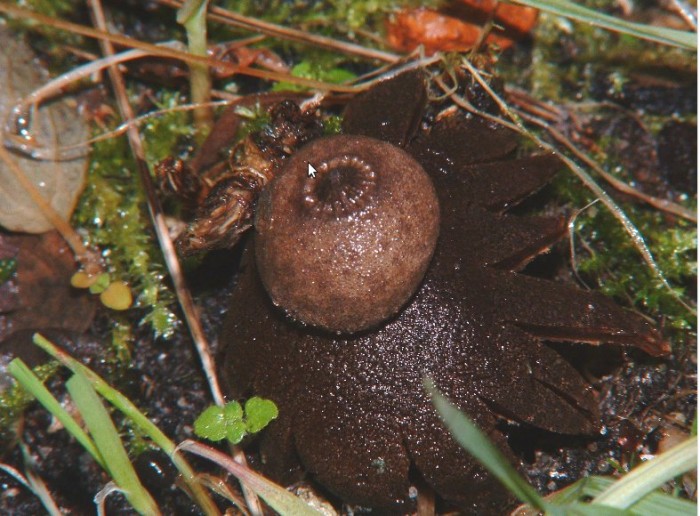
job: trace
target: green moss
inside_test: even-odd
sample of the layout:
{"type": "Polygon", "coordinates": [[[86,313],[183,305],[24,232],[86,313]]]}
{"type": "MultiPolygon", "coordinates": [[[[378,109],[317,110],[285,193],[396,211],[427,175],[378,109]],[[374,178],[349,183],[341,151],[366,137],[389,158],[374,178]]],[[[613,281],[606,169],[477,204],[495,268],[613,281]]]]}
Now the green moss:
{"type": "MultiPolygon", "coordinates": [[[[73,47],[85,48],[87,40],[81,36],[62,30],[56,29],[48,25],[17,17],[7,17],[8,26],[19,34],[29,32],[33,35],[26,40],[36,49],[52,58],[50,62],[52,71],[56,72],[69,66],[74,57],[66,48],[73,47]]],[[[84,3],[78,0],[15,0],[14,3],[19,7],[48,16],[83,23],[86,21],[76,19],[84,10],[84,3]]]]}
{"type": "Polygon", "coordinates": [[[271,120],[268,111],[257,102],[252,108],[241,106],[236,106],[236,112],[243,122],[240,127],[236,136],[236,142],[238,142],[250,134],[263,130],[269,125],[271,120]]]}
{"type": "Polygon", "coordinates": [[[134,337],[132,325],[123,313],[113,313],[112,329],[111,330],[112,348],[114,351],[116,360],[120,364],[129,364],[131,356],[131,346],[134,340],[134,337]]]}
{"type": "MultiPolygon", "coordinates": [[[[7,442],[14,442],[16,439],[14,428],[23,412],[34,399],[34,397],[28,393],[15,382],[13,381],[11,385],[5,388],[0,389],[0,440],[7,442]]],[[[53,361],[33,368],[33,372],[38,376],[41,381],[44,381],[54,374],[58,369],[58,364],[53,361]]]]}
{"type": "MultiPolygon", "coordinates": [[[[165,284],[166,270],[161,253],[154,236],[141,185],[126,139],[121,137],[99,142],[94,146],[89,171],[88,183],[74,216],[74,225],[86,231],[88,242],[102,250],[111,278],[125,281],[129,284],[136,298],[136,306],[146,311],[141,323],[150,325],[156,336],[169,338],[179,322],[172,308],[175,299],[172,290],[165,284]]],[[[171,153],[180,138],[190,136],[191,128],[185,112],[175,111],[149,120],[142,131],[149,161],[153,163],[171,153]]],[[[124,323],[115,319],[117,350],[118,355],[124,355],[123,345],[128,339],[124,331],[124,323]]],[[[178,97],[174,94],[162,94],[159,98],[160,107],[174,106],[178,97]]]]}
{"type": "Polygon", "coordinates": [[[6,282],[16,271],[17,260],[14,258],[10,258],[6,259],[0,259],[0,284],[6,282]]]}
{"type": "MultiPolygon", "coordinates": [[[[356,78],[355,74],[345,69],[335,66],[335,63],[329,65],[328,58],[316,60],[305,60],[292,67],[291,74],[296,77],[311,79],[338,84],[346,82],[356,78]]],[[[279,82],[273,86],[272,91],[304,91],[309,88],[295,84],[286,82],[279,82]]],[[[338,61],[337,58],[330,61],[338,61]]]]}
{"type": "Polygon", "coordinates": [[[141,134],[145,144],[146,156],[148,163],[153,165],[165,158],[172,155],[177,148],[182,147],[183,142],[187,144],[193,141],[194,131],[191,121],[191,111],[174,110],[177,106],[187,102],[177,93],[163,90],[155,94],[156,109],[166,111],[164,114],[148,118],[141,128],[141,134]]]}
{"type": "Polygon", "coordinates": [[[324,135],[333,135],[342,133],[342,116],[335,115],[331,115],[323,121],[323,129],[324,135]]]}
{"type": "MultiPolygon", "coordinates": [[[[666,279],[675,288],[673,293],[654,275],[632,244],[629,235],[609,211],[600,205],[595,205],[579,215],[575,222],[577,257],[577,270],[585,281],[628,306],[634,307],[660,320],[664,320],[667,327],[679,330],[695,330],[696,320],[693,314],[678,301],[679,297],[690,305],[694,304],[691,298],[697,272],[695,253],[697,246],[697,231],[694,225],[682,220],[671,219],[661,212],[639,204],[623,203],[622,208],[645,237],[647,243],[666,279]]],[[[569,173],[558,180],[556,184],[560,196],[574,206],[585,206],[592,198],[569,173]]]]}

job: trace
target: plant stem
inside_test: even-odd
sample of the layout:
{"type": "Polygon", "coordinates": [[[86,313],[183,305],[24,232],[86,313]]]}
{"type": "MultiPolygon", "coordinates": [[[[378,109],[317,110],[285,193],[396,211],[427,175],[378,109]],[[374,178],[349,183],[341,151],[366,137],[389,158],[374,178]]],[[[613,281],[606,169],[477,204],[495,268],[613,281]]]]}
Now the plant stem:
{"type": "MultiPolygon", "coordinates": [[[[196,130],[196,138],[201,145],[213,124],[213,111],[209,103],[212,84],[208,66],[198,63],[189,63],[190,75],[191,101],[195,104],[202,104],[194,110],[194,122],[196,130]]],[[[207,56],[207,38],[206,15],[209,0],[188,0],[177,13],[177,21],[185,26],[187,34],[189,52],[194,55],[207,56]]]]}

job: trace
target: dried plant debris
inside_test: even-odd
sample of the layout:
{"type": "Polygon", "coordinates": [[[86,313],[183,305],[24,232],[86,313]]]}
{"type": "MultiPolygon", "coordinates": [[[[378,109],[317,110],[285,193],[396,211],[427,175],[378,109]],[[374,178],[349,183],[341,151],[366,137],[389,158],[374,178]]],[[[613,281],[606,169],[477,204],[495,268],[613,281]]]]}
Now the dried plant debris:
{"type": "MultiPolygon", "coordinates": [[[[20,115],[16,122],[19,127],[10,127],[8,133],[3,132],[5,143],[44,147],[50,151],[64,145],[77,143],[84,140],[88,133],[87,124],[68,101],[62,99],[20,115]]],[[[4,126],[11,114],[12,108],[23,98],[48,81],[48,73],[41,67],[37,58],[25,43],[6,27],[0,25],[0,120],[4,126]]],[[[56,211],[65,219],[69,218],[84,187],[88,159],[82,158],[64,161],[37,160],[17,153],[14,157],[27,176],[56,211]]],[[[4,162],[0,162],[0,226],[12,231],[38,233],[52,229],[51,225],[22,186],[16,180],[4,162]]]]}
{"type": "Polygon", "coordinates": [[[411,9],[404,9],[391,15],[386,24],[388,42],[393,48],[406,52],[414,51],[420,44],[428,55],[438,51],[462,51],[471,49],[484,42],[505,49],[511,47],[517,39],[523,39],[536,23],[538,11],[534,8],[502,3],[492,0],[463,0],[444,3],[439,10],[422,7],[411,9]],[[487,27],[491,21],[495,21],[493,26],[487,27]]]}
{"type": "Polygon", "coordinates": [[[0,346],[16,332],[32,330],[39,331],[54,329],[81,334],[91,325],[95,310],[95,299],[70,287],[70,278],[76,268],[72,253],[60,236],[54,231],[40,235],[22,235],[10,236],[0,233],[0,251],[13,257],[16,262],[16,273],[0,285],[1,290],[8,294],[0,307],[0,346]]]}

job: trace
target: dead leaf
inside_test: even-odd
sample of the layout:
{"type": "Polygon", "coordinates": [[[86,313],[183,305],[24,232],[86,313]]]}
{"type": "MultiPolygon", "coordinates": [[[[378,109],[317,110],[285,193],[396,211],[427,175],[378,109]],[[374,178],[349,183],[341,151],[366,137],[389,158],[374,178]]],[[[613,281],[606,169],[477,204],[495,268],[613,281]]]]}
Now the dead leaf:
{"type": "Polygon", "coordinates": [[[492,17],[497,25],[486,36],[485,43],[498,45],[501,49],[509,48],[516,39],[528,33],[536,23],[538,11],[532,8],[499,3],[495,0],[463,0],[458,4],[449,4],[445,9],[437,10],[427,8],[405,9],[394,14],[387,23],[387,38],[390,45],[395,49],[407,52],[414,50],[418,45],[423,45],[427,55],[440,51],[462,51],[470,49],[482,39],[486,22],[492,17]]]}
{"type": "Polygon", "coordinates": [[[0,311],[0,343],[13,333],[23,330],[41,331],[49,328],[81,333],[89,327],[95,312],[95,299],[88,294],[70,286],[70,278],[75,269],[75,262],[71,251],[57,232],[53,231],[37,236],[33,235],[11,236],[0,234],[0,249],[17,249],[17,272],[15,277],[6,283],[16,296],[11,305],[0,311]]]}
{"type": "MultiPolygon", "coordinates": [[[[40,66],[37,58],[22,40],[5,27],[0,26],[0,127],[4,126],[12,108],[18,101],[48,80],[48,74],[40,66]]],[[[87,160],[83,158],[66,161],[41,161],[17,154],[15,158],[32,182],[62,217],[68,219],[74,208],[85,182],[87,160]]],[[[50,230],[52,226],[4,164],[0,160],[0,225],[11,231],[38,233],[50,230]]],[[[31,122],[37,143],[51,149],[85,140],[88,132],[86,123],[73,107],[69,107],[67,100],[51,102],[39,108],[31,122]]]]}

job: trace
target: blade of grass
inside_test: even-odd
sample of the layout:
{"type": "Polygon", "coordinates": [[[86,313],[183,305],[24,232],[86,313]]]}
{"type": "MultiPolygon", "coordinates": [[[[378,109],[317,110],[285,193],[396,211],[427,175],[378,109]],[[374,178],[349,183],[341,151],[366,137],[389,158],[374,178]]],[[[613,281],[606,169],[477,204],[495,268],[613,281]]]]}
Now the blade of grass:
{"type": "Polygon", "coordinates": [[[35,334],[33,339],[34,343],[73,372],[81,371],[96,391],[110,403],[124,414],[142,433],[148,437],[170,457],[173,463],[180,472],[189,491],[203,512],[209,516],[218,516],[220,512],[204,488],[200,485],[194,472],[188,463],[176,449],[176,445],[127,398],[118,391],[107,384],[101,377],[85,366],[65,353],[40,334],[35,334]]]}
{"type": "Polygon", "coordinates": [[[230,456],[203,444],[188,440],[180,444],[178,448],[208,459],[226,469],[242,483],[250,488],[271,507],[280,514],[284,515],[305,516],[318,516],[319,512],[285,489],[272,482],[263,476],[248,468],[234,461],[230,456]]]}
{"type": "MultiPolygon", "coordinates": [[[[637,516],[657,516],[661,514],[671,514],[679,516],[689,516],[697,514],[697,505],[689,500],[682,499],[672,495],[656,491],[646,495],[636,503],[630,507],[629,512],[637,516]]],[[[579,500],[586,497],[594,497],[600,494],[619,480],[611,477],[591,476],[582,479],[567,487],[545,497],[547,502],[557,505],[565,505],[575,503],[579,500]]],[[[536,516],[539,511],[522,506],[512,514],[518,516],[536,516]]],[[[597,508],[607,506],[592,505],[597,508]]]]}
{"type": "Polygon", "coordinates": [[[429,394],[436,409],[455,440],[468,452],[472,455],[509,490],[524,503],[549,516],[618,516],[631,515],[631,512],[612,507],[574,502],[566,505],[557,505],[549,503],[539,495],[531,485],[521,476],[504,456],[474,424],[469,418],[449,402],[435,387],[431,379],[424,378],[424,388],[429,394]]]}
{"type": "Polygon", "coordinates": [[[689,471],[697,467],[698,445],[696,436],[691,438],[637,467],[596,497],[593,502],[613,507],[624,508],[632,506],[648,493],[656,489],[673,478],[689,471]]]}
{"type": "MultiPolygon", "coordinates": [[[[679,516],[689,515],[697,515],[697,504],[691,501],[658,491],[653,491],[646,495],[633,505],[631,507],[633,513],[654,516],[661,514],[671,514],[679,516]]],[[[582,493],[585,496],[595,497],[613,486],[618,480],[611,478],[594,476],[582,480],[587,481],[583,484],[582,493]]]]}
{"type": "MultiPolygon", "coordinates": [[[[210,100],[212,82],[208,67],[198,63],[189,63],[191,99],[194,104],[203,104],[198,108],[194,110],[194,118],[197,134],[198,143],[201,144],[212,126],[214,116],[213,109],[206,103],[210,100]]],[[[189,51],[194,55],[207,56],[207,20],[206,16],[209,0],[187,0],[177,12],[177,21],[185,27],[187,35],[189,51]]]]}
{"type": "Polygon", "coordinates": [[[136,511],[145,515],[159,515],[160,512],[154,500],[142,485],[136,473],[115,427],[107,411],[90,383],[82,372],[76,371],[72,377],[66,382],[66,387],[74,402],[78,408],[88,428],[96,446],[105,460],[105,464],[109,473],[136,511]]]}
{"type": "Polygon", "coordinates": [[[632,512],[605,506],[585,503],[571,503],[571,504],[560,506],[552,505],[548,505],[548,509],[545,513],[546,516],[628,516],[633,516],[632,512]]]}
{"type": "Polygon", "coordinates": [[[438,391],[430,378],[425,378],[423,383],[425,389],[431,397],[434,405],[441,418],[457,442],[495,476],[520,500],[542,511],[547,510],[547,505],[531,485],[522,478],[510,463],[471,421],[455,407],[438,391]]]}
{"type": "Polygon", "coordinates": [[[648,40],[685,49],[697,50],[697,33],[672,29],[631,22],[598,12],[567,0],[507,0],[511,3],[532,7],[542,11],[584,22],[610,30],[648,40]]]}
{"type": "Polygon", "coordinates": [[[10,363],[7,368],[9,372],[22,387],[36,398],[64,427],[94,459],[104,469],[106,469],[105,463],[102,456],[89,436],[72,416],[64,409],[58,401],[46,388],[41,381],[21,359],[15,358],[10,363]]]}

